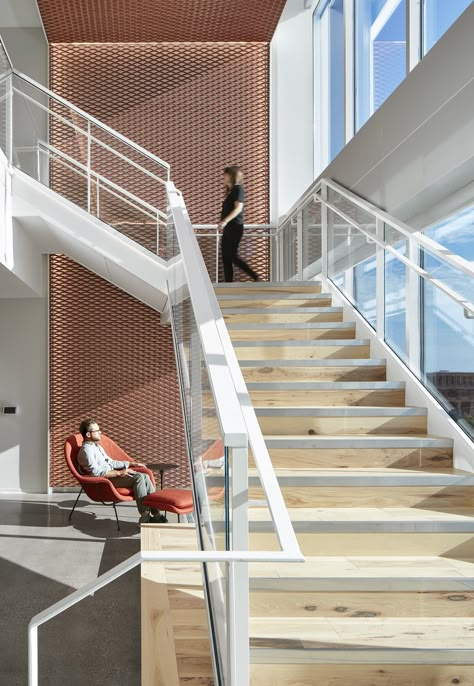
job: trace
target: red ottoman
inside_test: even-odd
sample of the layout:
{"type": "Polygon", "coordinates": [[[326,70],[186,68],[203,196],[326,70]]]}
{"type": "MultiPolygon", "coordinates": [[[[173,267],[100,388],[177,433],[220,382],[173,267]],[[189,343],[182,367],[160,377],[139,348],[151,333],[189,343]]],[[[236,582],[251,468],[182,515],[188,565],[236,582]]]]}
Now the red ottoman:
{"type": "Polygon", "coordinates": [[[155,492],[149,495],[143,500],[143,504],[148,507],[161,510],[167,512],[172,512],[178,514],[178,521],[180,521],[180,515],[190,513],[194,511],[194,504],[192,491],[183,489],[163,489],[155,492]]]}

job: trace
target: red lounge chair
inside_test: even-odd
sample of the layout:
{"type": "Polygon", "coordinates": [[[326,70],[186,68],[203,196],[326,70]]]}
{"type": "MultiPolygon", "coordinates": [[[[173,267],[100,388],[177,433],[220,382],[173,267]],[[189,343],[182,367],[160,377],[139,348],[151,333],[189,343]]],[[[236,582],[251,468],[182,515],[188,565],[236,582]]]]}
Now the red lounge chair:
{"type": "MultiPolygon", "coordinates": [[[[92,501],[112,506],[115,514],[118,530],[120,530],[120,526],[116,508],[116,503],[134,501],[133,488],[115,488],[111,480],[104,477],[97,477],[81,474],[77,459],[83,440],[80,434],[68,436],[64,445],[64,452],[66,463],[70,471],[81,487],[80,491],[69,516],[71,519],[83,490],[92,501]]],[[[135,461],[130,458],[115,442],[104,434],[101,434],[101,445],[111,459],[129,461],[133,466],[135,461]]],[[[134,466],[134,470],[147,473],[155,487],[155,481],[153,473],[145,467],[134,466]]]]}

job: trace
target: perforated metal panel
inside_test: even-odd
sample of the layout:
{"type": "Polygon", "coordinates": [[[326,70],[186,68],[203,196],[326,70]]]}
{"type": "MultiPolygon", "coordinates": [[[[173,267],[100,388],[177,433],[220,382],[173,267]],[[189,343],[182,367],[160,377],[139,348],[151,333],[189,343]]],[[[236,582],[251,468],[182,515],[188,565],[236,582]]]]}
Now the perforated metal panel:
{"type": "Polygon", "coordinates": [[[220,0],[37,0],[49,41],[53,43],[60,42],[123,42],[196,41],[270,41],[286,0],[239,0],[232,2],[220,0]]]}
{"type": "MultiPolygon", "coordinates": [[[[231,44],[169,43],[162,44],[52,45],[50,57],[51,89],[171,163],[173,180],[183,192],[193,223],[216,223],[223,197],[222,170],[228,163],[240,163],[246,173],[246,220],[250,223],[268,223],[268,45],[263,43],[231,44]]],[[[51,486],[63,486],[72,483],[64,467],[62,444],[66,435],[75,430],[83,414],[96,414],[104,430],[133,455],[148,460],[161,458],[179,462],[181,467],[166,478],[169,485],[186,483],[182,419],[170,330],[159,325],[159,315],[62,256],[58,256],[51,259],[51,486]],[[89,311],[93,313],[91,326],[85,325],[83,318],[89,311]]],[[[108,219],[127,234],[153,250],[155,239],[154,227],[141,227],[101,198],[108,219]]],[[[75,174],[53,168],[51,174],[52,186],[79,204],[85,205],[85,185],[75,174]]],[[[265,278],[268,273],[268,239],[252,243],[244,237],[241,254],[265,278]]],[[[98,168],[119,183],[123,169],[108,158],[96,158],[98,168]]],[[[51,126],[51,142],[62,149],[68,145],[77,146],[62,126],[51,126]]],[[[136,181],[136,191],[146,195],[155,191],[136,181]]],[[[215,269],[215,243],[205,257],[215,269]]]]}

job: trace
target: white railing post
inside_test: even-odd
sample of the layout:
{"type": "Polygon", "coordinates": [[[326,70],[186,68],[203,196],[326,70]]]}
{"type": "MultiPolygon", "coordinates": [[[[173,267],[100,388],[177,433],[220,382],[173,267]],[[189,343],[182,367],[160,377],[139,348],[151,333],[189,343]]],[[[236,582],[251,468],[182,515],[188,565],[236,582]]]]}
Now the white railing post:
{"type": "MultiPolygon", "coordinates": [[[[375,294],[376,302],[376,334],[378,339],[383,341],[385,337],[385,249],[377,243],[376,248],[376,290],[375,294]]],[[[384,232],[384,223],[380,218],[376,218],[376,236],[382,243],[385,239],[384,232]]]]}
{"type": "Polygon", "coordinates": [[[160,219],[158,213],[156,216],[156,253],[159,257],[160,253],[160,219]]]}
{"type": "Polygon", "coordinates": [[[96,214],[97,218],[100,218],[100,184],[99,186],[100,181],[98,175],[96,178],[96,186],[97,190],[96,197],[96,214]]]}
{"type": "Polygon", "coordinates": [[[28,635],[28,686],[38,686],[38,626],[34,625],[30,625],[28,635]]]}
{"type": "Polygon", "coordinates": [[[303,264],[303,210],[300,209],[297,214],[296,228],[297,232],[297,280],[303,280],[303,273],[304,269],[303,264]]]}
{"type": "MultiPolygon", "coordinates": [[[[229,565],[228,589],[229,593],[227,600],[228,614],[227,634],[228,642],[228,658],[229,664],[228,673],[230,686],[238,686],[249,683],[249,642],[250,638],[249,625],[249,587],[248,562],[238,562],[229,565]]],[[[232,511],[232,550],[248,550],[249,546],[248,511],[248,448],[232,448],[231,475],[232,511]]]]}
{"type": "MultiPolygon", "coordinates": [[[[87,210],[90,214],[91,210],[91,124],[89,120],[87,123],[87,210]]],[[[98,217],[98,211],[97,214],[98,217]]]]}
{"type": "MultiPolygon", "coordinates": [[[[328,209],[325,203],[321,203],[321,271],[323,280],[327,280],[328,276],[328,209]]],[[[322,200],[327,201],[328,190],[326,184],[322,181],[321,190],[321,196],[322,200]]]]}
{"type": "Polygon", "coordinates": [[[215,283],[218,284],[219,282],[219,230],[217,226],[216,229],[216,255],[215,270],[216,268],[215,283]]]}
{"type": "Polygon", "coordinates": [[[8,90],[8,94],[6,106],[6,136],[7,156],[9,164],[13,165],[13,79],[11,73],[6,82],[6,87],[8,90]]]}
{"type": "MultiPolygon", "coordinates": [[[[421,355],[421,289],[420,278],[414,269],[407,267],[406,272],[406,348],[408,365],[415,375],[420,379],[421,355]]],[[[419,266],[420,252],[419,248],[416,242],[413,238],[407,238],[407,254],[409,261],[419,266]]]]}

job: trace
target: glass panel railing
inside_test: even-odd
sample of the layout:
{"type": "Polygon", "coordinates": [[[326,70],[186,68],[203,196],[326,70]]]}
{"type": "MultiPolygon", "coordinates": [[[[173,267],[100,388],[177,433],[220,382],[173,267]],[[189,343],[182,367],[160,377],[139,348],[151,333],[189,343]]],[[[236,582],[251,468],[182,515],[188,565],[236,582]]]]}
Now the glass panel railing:
{"type": "Polygon", "coordinates": [[[303,270],[304,278],[309,278],[313,275],[314,269],[310,270],[312,265],[320,265],[321,255],[321,205],[319,201],[311,200],[303,209],[302,213],[303,231],[303,262],[302,266],[303,270]]]}
{"type": "Polygon", "coordinates": [[[452,418],[474,439],[474,316],[429,282],[423,280],[422,293],[422,379],[426,386],[445,408],[452,418]]]}
{"type": "MultiPolygon", "coordinates": [[[[28,78],[12,73],[10,90],[8,77],[4,86],[12,99],[10,107],[13,124],[11,131],[12,142],[11,159],[13,165],[141,245],[162,257],[166,257],[166,182],[169,177],[169,168],[167,164],[28,78]]],[[[8,142],[3,135],[2,148],[7,154],[8,142]]]]}
{"type": "Polygon", "coordinates": [[[326,205],[326,224],[322,223],[322,232],[327,234],[327,277],[343,294],[376,332],[436,397],[464,431],[473,437],[474,413],[473,323],[474,319],[474,270],[472,266],[472,243],[468,229],[472,222],[472,215],[467,211],[462,212],[463,224],[450,231],[448,221],[434,229],[431,236],[413,230],[331,181],[322,181],[319,193],[322,205],[326,205]],[[463,249],[455,252],[456,244],[460,241],[463,249]]]}

